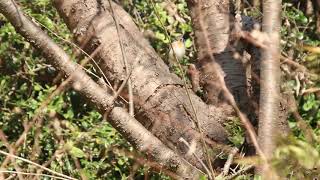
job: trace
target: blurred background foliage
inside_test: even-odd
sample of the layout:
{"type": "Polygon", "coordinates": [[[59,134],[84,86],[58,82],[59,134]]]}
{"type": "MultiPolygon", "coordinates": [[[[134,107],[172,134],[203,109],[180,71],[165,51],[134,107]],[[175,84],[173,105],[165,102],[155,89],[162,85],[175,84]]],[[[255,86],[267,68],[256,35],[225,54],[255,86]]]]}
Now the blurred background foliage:
{"type": "MultiPolygon", "coordinates": [[[[40,164],[46,164],[51,169],[78,178],[85,176],[89,179],[124,179],[131,177],[138,179],[146,178],[155,179],[168,179],[168,177],[153,171],[138,160],[144,156],[133,150],[131,146],[104,120],[101,115],[76,92],[71,90],[57,96],[50,102],[33,128],[26,136],[26,140],[17,150],[17,156],[32,160],[40,164]],[[38,142],[37,146],[33,145],[38,142]]],[[[304,12],[297,3],[288,0],[283,2],[283,8],[282,17],[283,25],[281,29],[282,39],[282,55],[308,68],[307,71],[300,71],[284,63],[282,65],[285,91],[294,91],[300,114],[307,127],[301,128],[295,118],[290,116],[289,123],[292,133],[289,138],[279,140],[279,147],[275,153],[273,162],[279,174],[290,178],[301,179],[319,176],[320,166],[320,145],[319,141],[320,127],[320,91],[304,93],[309,89],[319,88],[319,51],[307,47],[318,47],[320,43],[319,36],[316,32],[315,17],[304,12]],[[312,134],[312,141],[305,137],[308,132],[312,134]]],[[[55,68],[48,64],[44,58],[19,35],[3,16],[0,17],[0,126],[10,143],[15,142],[23,132],[25,124],[30,121],[41,104],[57,87],[59,83],[54,82],[58,72],[55,68]]],[[[185,0],[167,1],[137,0],[124,0],[119,2],[132,16],[135,22],[155,49],[163,59],[167,63],[170,42],[183,37],[187,50],[186,57],[180,62],[183,67],[194,62],[195,58],[194,36],[185,0]],[[169,39],[163,27],[169,32],[169,39]]],[[[19,0],[18,2],[23,8],[24,12],[42,24],[42,28],[76,60],[75,48],[66,41],[72,42],[72,36],[52,5],[50,0],[19,0]]],[[[230,141],[239,148],[244,141],[244,131],[237,119],[225,124],[231,135],[230,141]]],[[[260,20],[262,15],[258,7],[248,6],[248,2],[243,4],[242,13],[260,20]]],[[[20,167],[24,167],[24,171],[32,171],[34,167],[20,161],[16,161],[20,167]]],[[[238,179],[247,179],[251,177],[250,173],[238,177],[238,179]]],[[[0,150],[6,150],[4,142],[0,141],[0,150]]],[[[15,170],[12,163],[8,165],[8,170],[15,170]]],[[[177,67],[174,72],[181,75],[181,71],[177,67]]],[[[88,70],[94,73],[94,69],[87,65],[88,70]]],[[[6,158],[1,155],[0,163],[6,158]]]]}

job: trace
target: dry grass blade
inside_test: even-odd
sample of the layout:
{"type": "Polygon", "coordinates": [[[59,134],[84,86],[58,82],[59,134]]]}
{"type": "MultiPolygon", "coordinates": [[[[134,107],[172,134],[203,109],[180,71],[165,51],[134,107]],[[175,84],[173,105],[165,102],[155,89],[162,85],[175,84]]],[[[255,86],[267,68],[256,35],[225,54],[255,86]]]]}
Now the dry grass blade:
{"type": "Polygon", "coordinates": [[[46,177],[56,179],[64,180],[68,180],[68,178],[64,178],[56,176],[49,175],[45,174],[31,173],[22,172],[12,171],[1,171],[0,169],[0,173],[7,173],[12,174],[25,175],[29,175],[42,177],[46,177]]]}
{"type": "Polygon", "coordinates": [[[42,166],[29,160],[19,157],[3,151],[1,150],[0,149],[0,154],[2,154],[13,158],[18,159],[25,162],[40,168],[45,170],[49,172],[58,176],[64,177],[64,178],[72,180],[78,180],[76,179],[63,174],[59,173],[48,168],[42,166]]]}

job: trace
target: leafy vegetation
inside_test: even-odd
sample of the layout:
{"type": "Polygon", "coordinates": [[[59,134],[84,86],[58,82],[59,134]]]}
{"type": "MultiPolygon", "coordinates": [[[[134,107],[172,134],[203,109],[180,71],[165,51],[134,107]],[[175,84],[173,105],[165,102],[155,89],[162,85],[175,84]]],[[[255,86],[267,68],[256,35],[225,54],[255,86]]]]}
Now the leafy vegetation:
{"type": "MultiPolygon", "coordinates": [[[[18,156],[31,160],[40,164],[46,164],[51,169],[78,178],[85,176],[89,179],[125,179],[131,176],[138,178],[149,175],[151,179],[168,179],[168,177],[154,172],[148,167],[140,163],[137,159],[144,156],[134,152],[131,146],[104,120],[102,116],[75,91],[71,90],[56,96],[43,110],[40,117],[36,119],[36,126],[26,135],[24,143],[17,148],[18,156]],[[128,153],[123,153],[122,149],[126,149],[128,153]]],[[[289,118],[289,123],[292,133],[289,139],[279,139],[279,147],[275,152],[273,164],[278,173],[289,178],[301,179],[319,176],[320,160],[320,92],[304,93],[307,89],[319,87],[319,51],[311,50],[304,47],[311,46],[320,46],[319,35],[315,33],[315,17],[308,16],[289,1],[283,3],[283,25],[281,29],[282,37],[282,54],[307,67],[308,71],[300,71],[283,63],[284,89],[295,92],[298,105],[298,111],[308,127],[302,128],[293,116],[289,118]],[[308,131],[312,131],[312,141],[306,138],[308,131]]],[[[36,111],[57,87],[57,83],[53,83],[59,72],[47,62],[34,48],[19,35],[3,16],[0,17],[0,126],[10,143],[18,140],[28,122],[32,121],[36,111]]],[[[194,61],[196,51],[193,45],[193,33],[186,3],[184,0],[178,0],[174,2],[177,16],[169,13],[168,8],[171,2],[146,0],[122,1],[121,2],[132,16],[139,27],[144,33],[158,53],[166,60],[168,56],[170,42],[183,36],[187,50],[185,58],[180,62],[183,67],[194,61]],[[169,34],[169,39],[166,30],[169,34]]],[[[43,29],[73,57],[78,57],[73,53],[75,47],[68,43],[72,41],[72,36],[59,16],[49,0],[20,0],[19,3],[27,14],[38,21],[43,29]]],[[[239,148],[244,141],[244,130],[238,121],[234,120],[231,124],[225,124],[231,134],[230,141],[239,148]]],[[[248,15],[253,15],[258,19],[262,17],[256,9],[250,7],[244,12],[248,15]]],[[[35,168],[18,160],[16,163],[27,170],[35,168]]],[[[0,140],[0,149],[6,150],[5,142],[0,140]]],[[[248,174],[244,176],[239,176],[238,179],[247,179],[252,176],[248,174]]],[[[8,170],[14,170],[14,163],[9,163],[8,170]]],[[[182,75],[180,69],[176,68],[175,73],[182,75]]],[[[0,155],[0,162],[4,161],[5,157],[0,155]]],[[[88,66],[88,70],[94,73],[94,69],[88,66]]]]}

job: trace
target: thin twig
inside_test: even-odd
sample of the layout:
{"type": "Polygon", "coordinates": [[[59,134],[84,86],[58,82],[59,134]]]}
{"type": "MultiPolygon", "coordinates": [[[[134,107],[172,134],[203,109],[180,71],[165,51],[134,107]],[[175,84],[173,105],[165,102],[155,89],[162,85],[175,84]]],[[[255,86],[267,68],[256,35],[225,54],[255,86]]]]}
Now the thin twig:
{"type": "MultiPolygon", "coordinates": [[[[15,152],[14,151],[14,150],[11,146],[9,142],[8,142],[5,134],[0,128],[0,139],[2,142],[6,147],[9,151],[11,153],[15,152]]],[[[18,165],[14,159],[13,162],[15,168],[17,172],[20,172],[21,170],[19,166],[18,165]]],[[[18,176],[19,180],[23,180],[24,179],[22,175],[20,174],[18,174],[18,176]]],[[[4,178],[2,177],[1,177],[2,173],[0,173],[1,174],[0,177],[1,178],[4,178]]]]}
{"type": "Polygon", "coordinates": [[[289,64],[290,65],[302,71],[303,72],[307,72],[307,68],[306,67],[291,59],[282,55],[281,54],[280,59],[282,62],[283,63],[289,64]]]}
{"type": "Polygon", "coordinates": [[[307,142],[311,143],[319,141],[317,139],[317,138],[313,132],[312,129],[309,124],[306,123],[306,122],[301,116],[298,111],[298,108],[293,94],[289,94],[288,104],[289,108],[292,113],[293,116],[296,120],[298,127],[302,130],[306,137],[307,142]]]}
{"type": "MultiPolygon", "coordinates": [[[[18,175],[16,174],[12,174],[7,178],[5,180],[9,180],[13,179],[18,175]]],[[[2,178],[4,179],[4,177],[2,178]]]]}
{"type": "Polygon", "coordinates": [[[33,145],[32,150],[31,149],[32,154],[30,158],[30,160],[35,161],[37,156],[41,153],[41,148],[39,147],[40,145],[40,139],[41,131],[44,119],[43,117],[40,117],[35,126],[35,133],[33,137],[34,141],[33,145]]]}
{"type": "MultiPolygon", "coordinates": [[[[55,36],[65,42],[71,45],[82,52],[82,53],[94,63],[102,75],[105,80],[107,81],[108,85],[112,88],[110,81],[108,79],[105,74],[97,63],[93,57],[86,52],[80,47],[74,43],[67,40],[63,38],[56,33],[51,30],[43,24],[35,19],[35,18],[29,16],[31,19],[43,27],[55,36]]],[[[90,74],[94,75],[95,77],[99,78],[98,76],[90,71],[86,70],[88,69],[83,68],[84,70],[90,74]]],[[[101,48],[101,45],[100,46],[101,48]]]]}
{"type": "Polygon", "coordinates": [[[251,3],[250,4],[248,0],[244,0],[245,5],[246,4],[251,8],[255,9],[260,15],[261,17],[263,14],[260,10],[260,9],[255,6],[252,6],[251,3]]]}
{"type": "MultiPolygon", "coordinates": [[[[52,162],[53,161],[55,160],[57,155],[63,151],[59,149],[57,150],[56,150],[50,159],[41,165],[41,166],[46,167],[48,167],[52,162]]],[[[44,169],[38,169],[36,173],[39,174],[41,174],[43,170],[44,169]]]]}
{"type": "Polygon", "coordinates": [[[311,89],[302,90],[301,94],[302,92],[302,95],[307,94],[315,93],[320,92],[320,88],[309,88],[311,89]]]}
{"type": "MultiPolygon", "coordinates": [[[[268,47],[264,44],[253,37],[252,36],[250,32],[245,31],[241,31],[239,35],[240,37],[259,48],[263,49],[267,49],[268,47]]],[[[304,66],[289,58],[284,56],[285,55],[280,55],[280,59],[282,62],[280,63],[285,63],[290,65],[302,71],[303,72],[307,72],[307,68],[304,66]]]]}
{"type": "MultiPolygon", "coordinates": [[[[201,143],[202,143],[206,152],[206,154],[205,152],[207,162],[212,174],[214,173],[211,161],[206,143],[204,139],[203,131],[199,123],[199,118],[198,118],[196,110],[191,98],[191,96],[187,85],[187,81],[184,70],[179,62],[178,57],[177,59],[176,54],[172,45],[172,41],[167,29],[166,28],[162,22],[157,10],[156,9],[153,0],[150,0],[152,6],[156,16],[162,27],[165,32],[167,38],[168,38],[170,46],[173,52],[173,56],[177,64],[179,69],[182,73],[182,78],[184,85],[185,90],[187,94],[188,99],[190,103],[195,118],[192,118],[198,130],[199,130],[201,143]]],[[[210,176],[209,173],[208,175],[210,176]]]]}
{"type": "Polygon", "coordinates": [[[124,49],[123,44],[121,37],[119,24],[113,8],[112,5],[111,0],[108,0],[110,8],[112,15],[113,18],[115,23],[120,45],[122,56],[124,63],[127,77],[128,75],[129,77],[129,78],[127,82],[128,86],[129,102],[129,113],[133,118],[134,116],[134,106],[133,97],[132,82],[130,77],[129,66],[124,49]]]}
{"type": "MultiPolygon", "coordinates": [[[[15,149],[23,143],[25,139],[26,135],[33,126],[33,125],[37,119],[38,118],[43,114],[43,109],[45,109],[52,100],[54,97],[63,92],[67,89],[67,85],[70,83],[73,78],[73,74],[71,74],[66,80],[62,82],[56,90],[50,94],[48,98],[46,98],[46,100],[42,102],[39,108],[35,110],[35,113],[31,121],[24,127],[24,131],[20,136],[16,142],[12,145],[12,148],[15,149]]],[[[86,57],[80,64],[77,68],[82,67],[90,61],[98,53],[102,46],[101,45],[95,49],[93,53],[89,56],[91,58],[86,57]]],[[[9,161],[8,156],[3,162],[1,166],[1,168],[4,168],[9,161]]],[[[110,88],[114,91],[112,87],[110,85],[110,88]]]]}
{"type": "MultiPolygon", "coordinates": [[[[244,126],[248,132],[249,136],[252,141],[253,145],[254,145],[256,150],[263,160],[265,162],[268,164],[267,158],[261,149],[258,142],[256,133],[252,125],[245,114],[240,110],[232,94],[227,87],[225,82],[224,77],[219,71],[217,74],[219,82],[220,82],[221,88],[227,101],[233,108],[237,114],[241,121],[244,126]]],[[[207,49],[207,53],[209,56],[215,69],[220,69],[218,63],[216,62],[214,57],[212,53],[211,47],[212,47],[210,42],[208,38],[209,37],[207,31],[203,22],[203,19],[199,2],[197,2],[197,11],[199,11],[199,25],[201,30],[204,35],[205,42],[207,49]]]]}
{"type": "Polygon", "coordinates": [[[233,161],[233,158],[237,153],[239,149],[238,148],[234,148],[230,153],[228,157],[226,162],[225,163],[223,170],[223,176],[226,176],[229,172],[230,167],[233,161]]]}
{"type": "Polygon", "coordinates": [[[56,179],[67,180],[67,178],[64,178],[56,176],[44,174],[32,173],[21,172],[13,171],[4,171],[0,170],[0,173],[8,173],[19,174],[17,175],[21,174],[25,175],[40,176],[47,177],[56,179]]]}
{"type": "MultiPolygon", "coordinates": [[[[192,151],[192,153],[194,156],[200,163],[206,171],[209,177],[209,179],[213,179],[211,175],[210,171],[203,161],[192,151]]],[[[190,150],[191,148],[189,144],[184,138],[180,137],[179,140],[181,142],[185,144],[188,148],[190,150]]]]}
{"type": "Polygon", "coordinates": [[[171,177],[174,179],[181,179],[181,177],[177,174],[176,173],[171,171],[168,169],[167,169],[162,165],[156,162],[149,160],[144,157],[140,157],[138,154],[128,151],[124,149],[113,148],[111,149],[115,154],[128,157],[132,159],[135,159],[135,162],[139,163],[140,165],[149,167],[156,171],[157,172],[162,172],[171,177]]]}
{"type": "MultiPolygon", "coordinates": [[[[64,148],[63,148],[65,143],[62,136],[61,132],[58,132],[63,128],[60,125],[60,120],[56,117],[55,121],[58,123],[53,122],[53,125],[52,125],[55,131],[54,135],[58,136],[54,138],[58,139],[59,148],[55,150],[55,151],[49,160],[43,163],[42,166],[44,167],[48,167],[51,163],[53,161],[57,158],[58,155],[64,153],[64,148]]],[[[38,169],[36,173],[41,174],[43,170],[44,169],[38,169]]],[[[36,180],[36,177],[33,179],[36,180]]]]}
{"type": "Polygon", "coordinates": [[[40,168],[45,170],[53,174],[69,179],[74,180],[78,180],[76,179],[63,174],[59,173],[48,168],[42,166],[29,160],[25,159],[15,155],[5,152],[1,150],[0,149],[0,154],[1,154],[14,158],[18,159],[25,162],[33,165],[40,168]]]}
{"type": "Polygon", "coordinates": [[[73,160],[77,170],[79,173],[82,180],[87,180],[88,179],[84,173],[81,168],[81,165],[78,159],[79,158],[74,157],[72,158],[73,160]]]}
{"type": "Polygon", "coordinates": [[[253,168],[255,166],[251,165],[249,166],[247,166],[241,169],[235,173],[231,175],[224,178],[224,180],[229,180],[233,179],[238,176],[247,171],[253,168]]]}

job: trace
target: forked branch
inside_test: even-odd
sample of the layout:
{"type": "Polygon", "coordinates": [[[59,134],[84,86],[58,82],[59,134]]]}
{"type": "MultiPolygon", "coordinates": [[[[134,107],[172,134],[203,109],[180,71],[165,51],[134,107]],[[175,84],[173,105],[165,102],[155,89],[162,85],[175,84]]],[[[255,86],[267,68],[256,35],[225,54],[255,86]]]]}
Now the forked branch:
{"type": "Polygon", "coordinates": [[[73,75],[72,83],[74,88],[86,97],[103,113],[108,112],[108,120],[137,150],[151,155],[155,159],[173,170],[180,176],[187,178],[187,177],[196,178],[201,172],[189,164],[178,155],[168,148],[158,139],[147,130],[135,119],[128,114],[125,109],[118,107],[113,107],[113,97],[110,95],[87,75],[78,64],[73,63],[65,52],[54,42],[37,26],[33,22],[27,18],[14,2],[15,1],[0,0],[0,11],[12,24],[19,33],[24,37],[47,58],[49,62],[59,69],[68,76],[73,75]]]}

